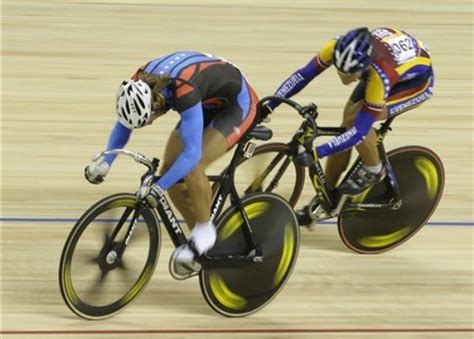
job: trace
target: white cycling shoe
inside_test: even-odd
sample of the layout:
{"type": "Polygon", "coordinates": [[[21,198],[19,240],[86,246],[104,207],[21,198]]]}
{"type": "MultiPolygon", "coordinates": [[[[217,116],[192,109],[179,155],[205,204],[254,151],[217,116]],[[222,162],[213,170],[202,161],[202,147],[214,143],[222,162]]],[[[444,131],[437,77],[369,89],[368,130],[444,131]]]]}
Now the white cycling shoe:
{"type": "Polygon", "coordinates": [[[203,254],[214,246],[216,239],[216,231],[213,223],[207,224],[196,224],[196,225],[192,232],[188,243],[180,246],[174,250],[170,258],[169,266],[169,270],[172,277],[178,280],[186,279],[197,274],[201,270],[201,265],[195,261],[196,258],[203,254]]]}

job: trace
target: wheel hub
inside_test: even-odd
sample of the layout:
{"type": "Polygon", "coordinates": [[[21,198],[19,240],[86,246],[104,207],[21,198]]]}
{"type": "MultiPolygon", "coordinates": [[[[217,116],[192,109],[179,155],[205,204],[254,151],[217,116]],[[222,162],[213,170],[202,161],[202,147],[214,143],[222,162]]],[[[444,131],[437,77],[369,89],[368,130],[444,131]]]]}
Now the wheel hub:
{"type": "Polygon", "coordinates": [[[98,261],[99,267],[104,271],[109,271],[119,266],[120,264],[120,259],[118,255],[119,251],[120,244],[116,242],[115,242],[109,246],[105,246],[99,256],[98,261]]]}
{"type": "Polygon", "coordinates": [[[118,257],[117,251],[113,250],[106,255],[105,259],[107,264],[109,265],[113,265],[116,261],[118,257]]]}

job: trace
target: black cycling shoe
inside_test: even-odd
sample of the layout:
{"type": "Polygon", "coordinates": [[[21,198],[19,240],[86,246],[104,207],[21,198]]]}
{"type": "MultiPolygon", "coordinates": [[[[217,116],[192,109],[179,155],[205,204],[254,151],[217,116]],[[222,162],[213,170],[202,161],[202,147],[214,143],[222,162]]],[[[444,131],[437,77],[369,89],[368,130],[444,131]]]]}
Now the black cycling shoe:
{"type": "Polygon", "coordinates": [[[348,179],[341,183],[337,189],[340,193],[350,195],[357,195],[361,193],[370,187],[376,184],[384,179],[386,175],[386,169],[383,167],[381,171],[377,174],[372,173],[365,168],[362,164],[357,170],[350,175],[348,179]]]}

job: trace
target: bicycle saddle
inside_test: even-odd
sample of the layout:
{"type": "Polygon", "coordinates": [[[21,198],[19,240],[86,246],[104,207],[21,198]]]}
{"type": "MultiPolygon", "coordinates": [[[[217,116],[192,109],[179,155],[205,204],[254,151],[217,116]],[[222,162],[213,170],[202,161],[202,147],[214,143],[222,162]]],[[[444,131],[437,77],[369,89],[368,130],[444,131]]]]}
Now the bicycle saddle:
{"type": "Polygon", "coordinates": [[[264,126],[256,126],[255,128],[250,131],[248,135],[252,138],[259,140],[267,141],[268,140],[273,136],[273,134],[272,130],[264,126]]]}

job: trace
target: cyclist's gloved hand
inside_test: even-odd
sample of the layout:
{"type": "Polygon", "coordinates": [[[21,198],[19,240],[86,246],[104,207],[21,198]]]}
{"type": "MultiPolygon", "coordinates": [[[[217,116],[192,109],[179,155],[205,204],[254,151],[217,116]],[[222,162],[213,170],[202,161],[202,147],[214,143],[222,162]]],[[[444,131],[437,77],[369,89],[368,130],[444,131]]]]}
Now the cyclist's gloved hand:
{"type": "Polygon", "coordinates": [[[85,177],[90,183],[95,184],[99,184],[103,182],[105,177],[109,171],[110,167],[108,163],[104,161],[103,161],[99,163],[94,162],[89,165],[85,167],[84,172],[85,177]]]}
{"type": "Polygon", "coordinates": [[[138,194],[139,199],[144,201],[146,203],[152,208],[156,208],[161,197],[164,193],[164,191],[158,184],[154,184],[150,186],[146,185],[140,187],[138,194]]]}

